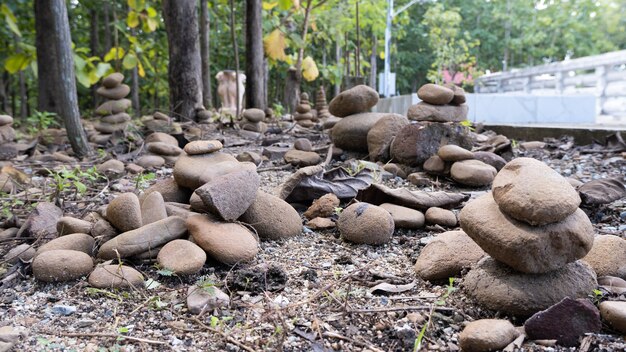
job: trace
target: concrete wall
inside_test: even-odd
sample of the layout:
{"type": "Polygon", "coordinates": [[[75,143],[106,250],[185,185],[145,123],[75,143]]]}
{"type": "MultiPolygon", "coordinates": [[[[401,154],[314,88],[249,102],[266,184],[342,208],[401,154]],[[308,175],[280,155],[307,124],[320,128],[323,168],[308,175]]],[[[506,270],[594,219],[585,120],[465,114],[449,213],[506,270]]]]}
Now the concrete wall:
{"type": "MultiPolygon", "coordinates": [[[[469,107],[468,120],[488,124],[595,124],[596,112],[596,98],[592,95],[553,95],[497,94],[466,94],[469,107]]],[[[381,99],[373,111],[382,112],[391,112],[405,115],[410,106],[419,102],[416,94],[381,99]]]]}

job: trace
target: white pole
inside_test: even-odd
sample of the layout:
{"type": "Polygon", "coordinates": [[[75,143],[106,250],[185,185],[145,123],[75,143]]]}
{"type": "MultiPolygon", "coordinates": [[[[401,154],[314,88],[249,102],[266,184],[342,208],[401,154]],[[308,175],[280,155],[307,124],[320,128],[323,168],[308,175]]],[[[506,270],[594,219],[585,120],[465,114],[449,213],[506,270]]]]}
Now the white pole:
{"type": "Polygon", "coordinates": [[[390,95],[389,89],[390,71],[390,47],[391,33],[391,29],[393,14],[393,0],[388,0],[387,19],[386,23],[385,36],[385,50],[384,65],[383,84],[383,88],[382,92],[385,97],[389,97],[390,95]]]}

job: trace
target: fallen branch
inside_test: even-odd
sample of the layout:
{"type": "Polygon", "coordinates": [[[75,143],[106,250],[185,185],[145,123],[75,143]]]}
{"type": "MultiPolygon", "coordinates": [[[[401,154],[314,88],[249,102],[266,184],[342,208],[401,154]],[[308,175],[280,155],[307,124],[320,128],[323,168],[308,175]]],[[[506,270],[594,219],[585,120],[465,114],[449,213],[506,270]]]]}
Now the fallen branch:
{"type": "Polygon", "coordinates": [[[41,331],[38,333],[46,335],[54,335],[68,337],[97,337],[112,338],[131,341],[135,342],[151,344],[158,345],[167,345],[167,342],[147,339],[134,337],[125,335],[110,333],[73,333],[55,332],[51,332],[41,331]]]}
{"type": "MultiPolygon", "coordinates": [[[[358,309],[347,311],[350,313],[365,313],[363,314],[372,313],[386,312],[399,311],[404,311],[413,310],[411,311],[420,310],[429,310],[432,308],[429,306],[406,306],[402,307],[386,307],[366,309],[358,309]]],[[[456,310],[453,308],[441,307],[435,307],[433,311],[444,312],[452,312],[456,310]]]]}

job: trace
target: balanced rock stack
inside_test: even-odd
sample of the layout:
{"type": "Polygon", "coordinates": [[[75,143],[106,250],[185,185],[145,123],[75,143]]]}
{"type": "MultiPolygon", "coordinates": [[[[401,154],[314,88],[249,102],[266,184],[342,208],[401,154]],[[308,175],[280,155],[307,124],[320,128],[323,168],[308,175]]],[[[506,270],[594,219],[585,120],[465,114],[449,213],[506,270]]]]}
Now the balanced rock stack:
{"type": "Polygon", "coordinates": [[[8,143],[14,141],[16,137],[15,132],[12,126],[13,122],[13,118],[8,115],[0,115],[0,144],[8,143]]]}
{"type": "Polygon", "coordinates": [[[320,121],[325,122],[332,116],[329,111],[326,99],[326,94],[323,86],[319,86],[318,91],[317,89],[315,104],[315,108],[317,112],[317,117],[320,121]]]}
{"type": "Polygon", "coordinates": [[[296,112],[294,115],[294,119],[298,125],[309,128],[314,126],[315,124],[313,120],[314,117],[312,112],[308,94],[306,93],[301,93],[300,98],[300,103],[296,107],[296,112]]]}
{"type": "Polygon", "coordinates": [[[440,147],[447,144],[454,144],[466,149],[471,149],[472,143],[467,127],[463,126],[458,122],[466,120],[468,111],[463,90],[459,88],[452,89],[444,86],[432,84],[426,84],[418,90],[417,95],[423,101],[410,107],[407,113],[408,119],[419,123],[406,126],[398,132],[390,148],[390,154],[397,162],[412,166],[420,166],[430,157],[436,154],[440,147]]]}
{"type": "Polygon", "coordinates": [[[146,137],[144,141],[147,153],[142,156],[137,160],[136,164],[145,168],[157,168],[163,166],[164,164],[173,165],[176,161],[185,152],[179,147],[177,138],[162,132],[154,132],[146,137]]]}
{"type": "Polygon", "coordinates": [[[461,228],[491,257],[484,258],[473,267],[464,279],[464,286],[468,294],[486,308],[514,315],[527,316],[550,307],[568,296],[574,299],[586,297],[597,285],[595,272],[586,262],[580,261],[591,249],[594,239],[593,226],[585,213],[577,207],[582,203],[579,195],[567,180],[542,162],[529,158],[518,158],[506,164],[493,180],[492,193],[486,194],[468,203],[460,213],[461,228]]]}
{"type": "Polygon", "coordinates": [[[342,92],[334,98],[332,100],[329,105],[329,111],[334,117],[329,118],[325,124],[325,129],[328,122],[336,117],[338,120],[333,126],[330,135],[332,140],[336,147],[346,150],[364,152],[368,152],[368,134],[375,124],[384,118],[388,116],[394,121],[401,120],[408,124],[407,120],[404,116],[396,114],[367,112],[378,103],[379,97],[377,92],[368,86],[363,85],[359,85],[342,92]]]}
{"type": "MultiPolygon", "coordinates": [[[[109,135],[115,132],[125,130],[131,118],[126,112],[131,106],[131,101],[125,98],[130,92],[130,87],[122,82],[124,77],[121,73],[115,72],[105,77],[102,81],[102,86],[97,89],[96,93],[107,100],[96,109],[97,114],[103,116],[99,122],[94,123],[94,128],[102,134],[109,135]]],[[[98,139],[98,141],[103,141],[106,139],[98,139]]]]}
{"type": "Polygon", "coordinates": [[[241,129],[248,131],[260,133],[264,133],[268,130],[267,124],[263,121],[266,116],[265,112],[260,109],[252,108],[250,109],[246,109],[243,113],[243,119],[240,124],[241,129]]]}
{"type": "Polygon", "coordinates": [[[179,123],[173,121],[171,117],[161,112],[157,111],[152,114],[153,115],[142,116],[141,121],[145,128],[150,132],[159,132],[176,134],[178,133],[182,133],[182,129],[179,123]]]}
{"type": "Polygon", "coordinates": [[[459,146],[450,144],[440,147],[436,154],[427,159],[423,164],[423,168],[427,173],[438,176],[446,176],[450,175],[455,181],[463,185],[475,187],[489,186],[497,174],[497,170],[502,168],[506,162],[501,157],[496,154],[488,152],[482,152],[478,157],[487,162],[485,162],[477,159],[475,153],[459,146]],[[486,153],[492,154],[487,159],[486,153]]]}

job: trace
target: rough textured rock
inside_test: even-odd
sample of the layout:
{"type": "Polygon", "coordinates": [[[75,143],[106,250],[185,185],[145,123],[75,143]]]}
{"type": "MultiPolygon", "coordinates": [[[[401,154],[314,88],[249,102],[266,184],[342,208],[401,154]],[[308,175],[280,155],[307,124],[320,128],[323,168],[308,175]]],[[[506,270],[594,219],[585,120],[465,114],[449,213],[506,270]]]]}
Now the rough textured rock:
{"type": "Polygon", "coordinates": [[[34,277],[39,280],[49,282],[60,282],[74,280],[86,275],[92,271],[93,267],[93,260],[89,255],[79,251],[69,250],[51,250],[40,254],[33,260],[32,267],[34,277]]]}
{"type": "Polygon", "coordinates": [[[622,334],[626,334],[626,302],[620,301],[605,301],[600,303],[599,307],[602,318],[614,329],[622,334]]]}
{"type": "Polygon", "coordinates": [[[150,193],[141,199],[141,211],[142,225],[146,225],[167,218],[167,212],[165,207],[165,203],[162,195],[157,191],[155,191],[150,193]]]}
{"type": "Polygon", "coordinates": [[[142,288],[144,284],[144,276],[138,271],[131,267],[123,265],[98,265],[89,276],[88,281],[91,286],[98,288],[113,288],[124,289],[133,287],[136,288],[142,288]]]}
{"type": "Polygon", "coordinates": [[[534,340],[556,340],[557,344],[562,346],[573,347],[579,345],[579,338],[587,333],[596,333],[600,332],[602,325],[598,309],[590,302],[586,299],[572,299],[567,297],[558,303],[543,311],[537,312],[524,323],[524,329],[529,339],[534,340]]]}
{"type": "Polygon", "coordinates": [[[301,234],[302,230],[302,221],[299,214],[290,204],[279,198],[259,190],[255,200],[252,204],[238,220],[248,224],[254,228],[261,239],[277,240],[284,239],[301,234]]]}
{"type": "Polygon", "coordinates": [[[466,120],[469,109],[466,104],[458,105],[434,105],[423,102],[410,106],[407,114],[408,120],[420,121],[443,122],[460,122],[466,120]]]}
{"type": "Polygon", "coordinates": [[[492,258],[488,257],[481,260],[464,278],[463,287],[466,293],[485,308],[507,314],[522,316],[528,316],[545,309],[557,303],[566,297],[577,298],[586,298],[597,286],[596,276],[591,267],[583,261],[578,261],[564,265],[559,269],[542,274],[526,274],[518,272],[492,258]]]}
{"type": "Polygon", "coordinates": [[[372,127],[379,121],[386,116],[391,115],[386,113],[362,113],[348,116],[342,119],[334,125],[330,133],[333,143],[340,149],[364,152],[368,152],[368,145],[367,136],[372,127]]]}
{"type": "Polygon", "coordinates": [[[449,144],[455,144],[467,149],[472,148],[472,140],[468,133],[468,129],[462,125],[454,124],[426,123],[418,123],[405,126],[397,135],[390,147],[390,152],[393,159],[397,162],[412,166],[420,166],[430,157],[436,154],[441,146],[449,144]]]}
{"type": "Polygon", "coordinates": [[[256,255],[258,251],[258,243],[254,236],[248,229],[241,225],[236,223],[225,223],[217,222],[204,215],[195,215],[187,218],[187,226],[194,242],[208,253],[209,256],[222,263],[229,265],[233,265],[240,262],[246,262],[252,260],[256,255]]]}
{"type": "Polygon", "coordinates": [[[437,207],[430,207],[425,213],[425,221],[431,224],[435,224],[446,227],[453,227],[457,225],[457,218],[454,212],[450,210],[437,207]]]}
{"type": "Polygon", "coordinates": [[[395,228],[399,228],[416,229],[423,227],[425,222],[425,217],[423,213],[417,210],[389,203],[384,203],[379,206],[388,211],[391,215],[393,219],[395,228]]]}
{"type": "Polygon", "coordinates": [[[594,235],[592,225],[583,210],[578,210],[561,222],[539,227],[534,227],[509,217],[502,213],[493,199],[492,195],[488,193],[468,203],[462,210],[460,214],[460,221],[462,229],[492,257],[524,273],[543,273],[560,268],[565,264],[576,260],[585,256],[592,247],[594,235]]]}
{"type": "Polygon", "coordinates": [[[454,99],[454,94],[453,90],[447,87],[441,85],[433,84],[429,83],[422,86],[418,89],[417,94],[418,98],[430,104],[438,105],[442,105],[450,103],[454,99]]]}
{"type": "Polygon", "coordinates": [[[229,307],[230,299],[228,295],[218,288],[214,286],[204,288],[195,285],[188,288],[187,293],[187,307],[190,313],[195,314],[200,314],[202,311],[211,312],[216,309],[229,307]]]}
{"type": "Polygon", "coordinates": [[[340,201],[334,193],[329,193],[313,201],[312,205],[304,212],[303,216],[308,219],[312,219],[318,217],[328,217],[332,216],[335,212],[336,208],[339,207],[340,201]]]}
{"type": "Polygon", "coordinates": [[[54,250],[71,250],[83,252],[91,256],[93,255],[95,247],[95,241],[93,237],[84,233],[74,233],[54,239],[38,248],[35,257],[47,251],[54,250]]]}
{"type": "Polygon", "coordinates": [[[62,236],[75,233],[85,233],[89,234],[93,226],[91,222],[71,217],[66,216],[59,218],[56,225],[57,231],[59,236],[62,236]]]}
{"type": "Polygon", "coordinates": [[[492,166],[484,163],[478,160],[464,160],[455,162],[451,167],[450,172],[451,177],[457,182],[464,185],[476,187],[480,187],[490,185],[493,181],[498,171],[492,166]]]}
{"type": "Polygon", "coordinates": [[[112,259],[117,258],[118,253],[121,258],[125,258],[142,253],[152,248],[155,248],[175,239],[182,237],[186,232],[185,220],[179,217],[173,216],[121,234],[103,244],[99,250],[98,257],[102,259],[112,259]]]}
{"type": "Polygon", "coordinates": [[[498,155],[492,152],[482,151],[478,151],[473,153],[474,155],[474,159],[481,161],[485,163],[494,167],[498,171],[502,169],[505,165],[507,163],[505,159],[498,155]]]}
{"type": "Polygon", "coordinates": [[[498,319],[480,319],[469,323],[459,335],[459,341],[461,349],[465,352],[480,352],[501,350],[516,339],[521,334],[508,320],[498,319]]]}
{"type": "Polygon", "coordinates": [[[193,191],[187,188],[179,186],[176,182],[174,178],[167,178],[158,181],[153,185],[144,191],[141,197],[143,199],[152,192],[160,192],[165,202],[186,203],[188,204],[193,191]]]}
{"type": "Polygon", "coordinates": [[[63,211],[52,203],[46,202],[39,202],[26,221],[26,230],[32,237],[46,239],[51,239],[57,237],[57,232],[56,225],[58,221],[63,215],[63,211]]]}
{"type": "Polygon", "coordinates": [[[180,186],[195,190],[197,188],[217,177],[231,173],[231,172],[249,170],[256,171],[256,166],[251,163],[240,163],[234,156],[220,152],[214,152],[214,153],[198,155],[182,155],[175,164],[173,173],[176,181],[180,186]]]}
{"type": "Polygon", "coordinates": [[[353,204],[343,210],[339,216],[337,223],[338,228],[342,238],[348,241],[361,244],[380,245],[390,241],[394,231],[394,221],[390,213],[386,210],[378,206],[362,202],[353,204]]]}
{"type": "Polygon", "coordinates": [[[620,199],[626,197],[626,188],[622,180],[618,178],[611,178],[607,179],[603,179],[593,180],[584,184],[577,189],[584,204],[607,204],[620,199]]]}
{"type": "Polygon", "coordinates": [[[469,268],[477,263],[486,254],[469,236],[462,231],[450,231],[439,234],[422,249],[419,256],[416,261],[414,268],[418,276],[425,280],[444,280],[459,275],[463,269],[469,268]]]}
{"type": "Polygon", "coordinates": [[[465,160],[474,158],[474,153],[467,149],[460,147],[456,145],[451,144],[449,145],[445,145],[439,148],[437,155],[444,161],[449,161],[451,162],[465,160]]]}
{"type": "Polygon", "coordinates": [[[385,162],[390,160],[390,147],[391,143],[396,136],[409,122],[407,118],[401,115],[395,114],[388,114],[379,120],[372,126],[367,134],[367,140],[368,154],[371,161],[381,161],[385,162]]]}
{"type": "Polygon", "coordinates": [[[590,264],[598,276],[613,276],[626,279],[626,240],[620,237],[612,235],[600,235],[595,237],[592,248],[583,260],[590,264]]]}
{"type": "Polygon", "coordinates": [[[292,165],[302,167],[315,165],[321,162],[321,158],[319,154],[311,151],[305,151],[293,149],[286,152],[284,156],[284,160],[288,163],[292,165]]]}
{"type": "Polygon", "coordinates": [[[5,254],[2,258],[2,260],[10,264],[16,264],[21,260],[27,262],[34,258],[36,254],[36,249],[32,246],[28,244],[24,243],[14,247],[5,254]]]}
{"type": "Polygon", "coordinates": [[[184,150],[188,155],[195,155],[211,153],[221,150],[223,146],[221,142],[217,140],[199,140],[197,141],[192,141],[185,145],[184,150]]]}
{"type": "Polygon", "coordinates": [[[122,232],[124,232],[136,229],[142,226],[141,209],[140,203],[138,197],[133,193],[128,193],[120,194],[109,203],[106,210],[106,218],[113,226],[122,232]]]}
{"type": "Polygon", "coordinates": [[[240,217],[252,204],[256,197],[256,193],[260,184],[260,178],[256,171],[245,170],[216,177],[202,186],[198,188],[195,192],[201,199],[209,211],[225,220],[232,221],[240,217]]]}
{"type": "Polygon", "coordinates": [[[358,85],[350,89],[343,91],[330,101],[328,109],[331,114],[337,117],[345,117],[349,115],[366,112],[371,108],[377,104],[379,97],[377,92],[369,86],[363,85],[358,85]]]}
{"type": "Polygon", "coordinates": [[[195,274],[201,270],[206,260],[206,253],[202,248],[190,241],[179,239],[166,243],[158,253],[157,260],[161,267],[168,269],[177,274],[187,275],[190,274],[195,274]]]}
{"type": "Polygon", "coordinates": [[[576,191],[567,180],[541,161],[530,158],[517,158],[506,164],[504,168],[499,172],[493,181],[493,197],[502,211],[513,218],[530,224],[534,226],[558,222],[566,218],[577,210],[581,200],[576,191]]]}

